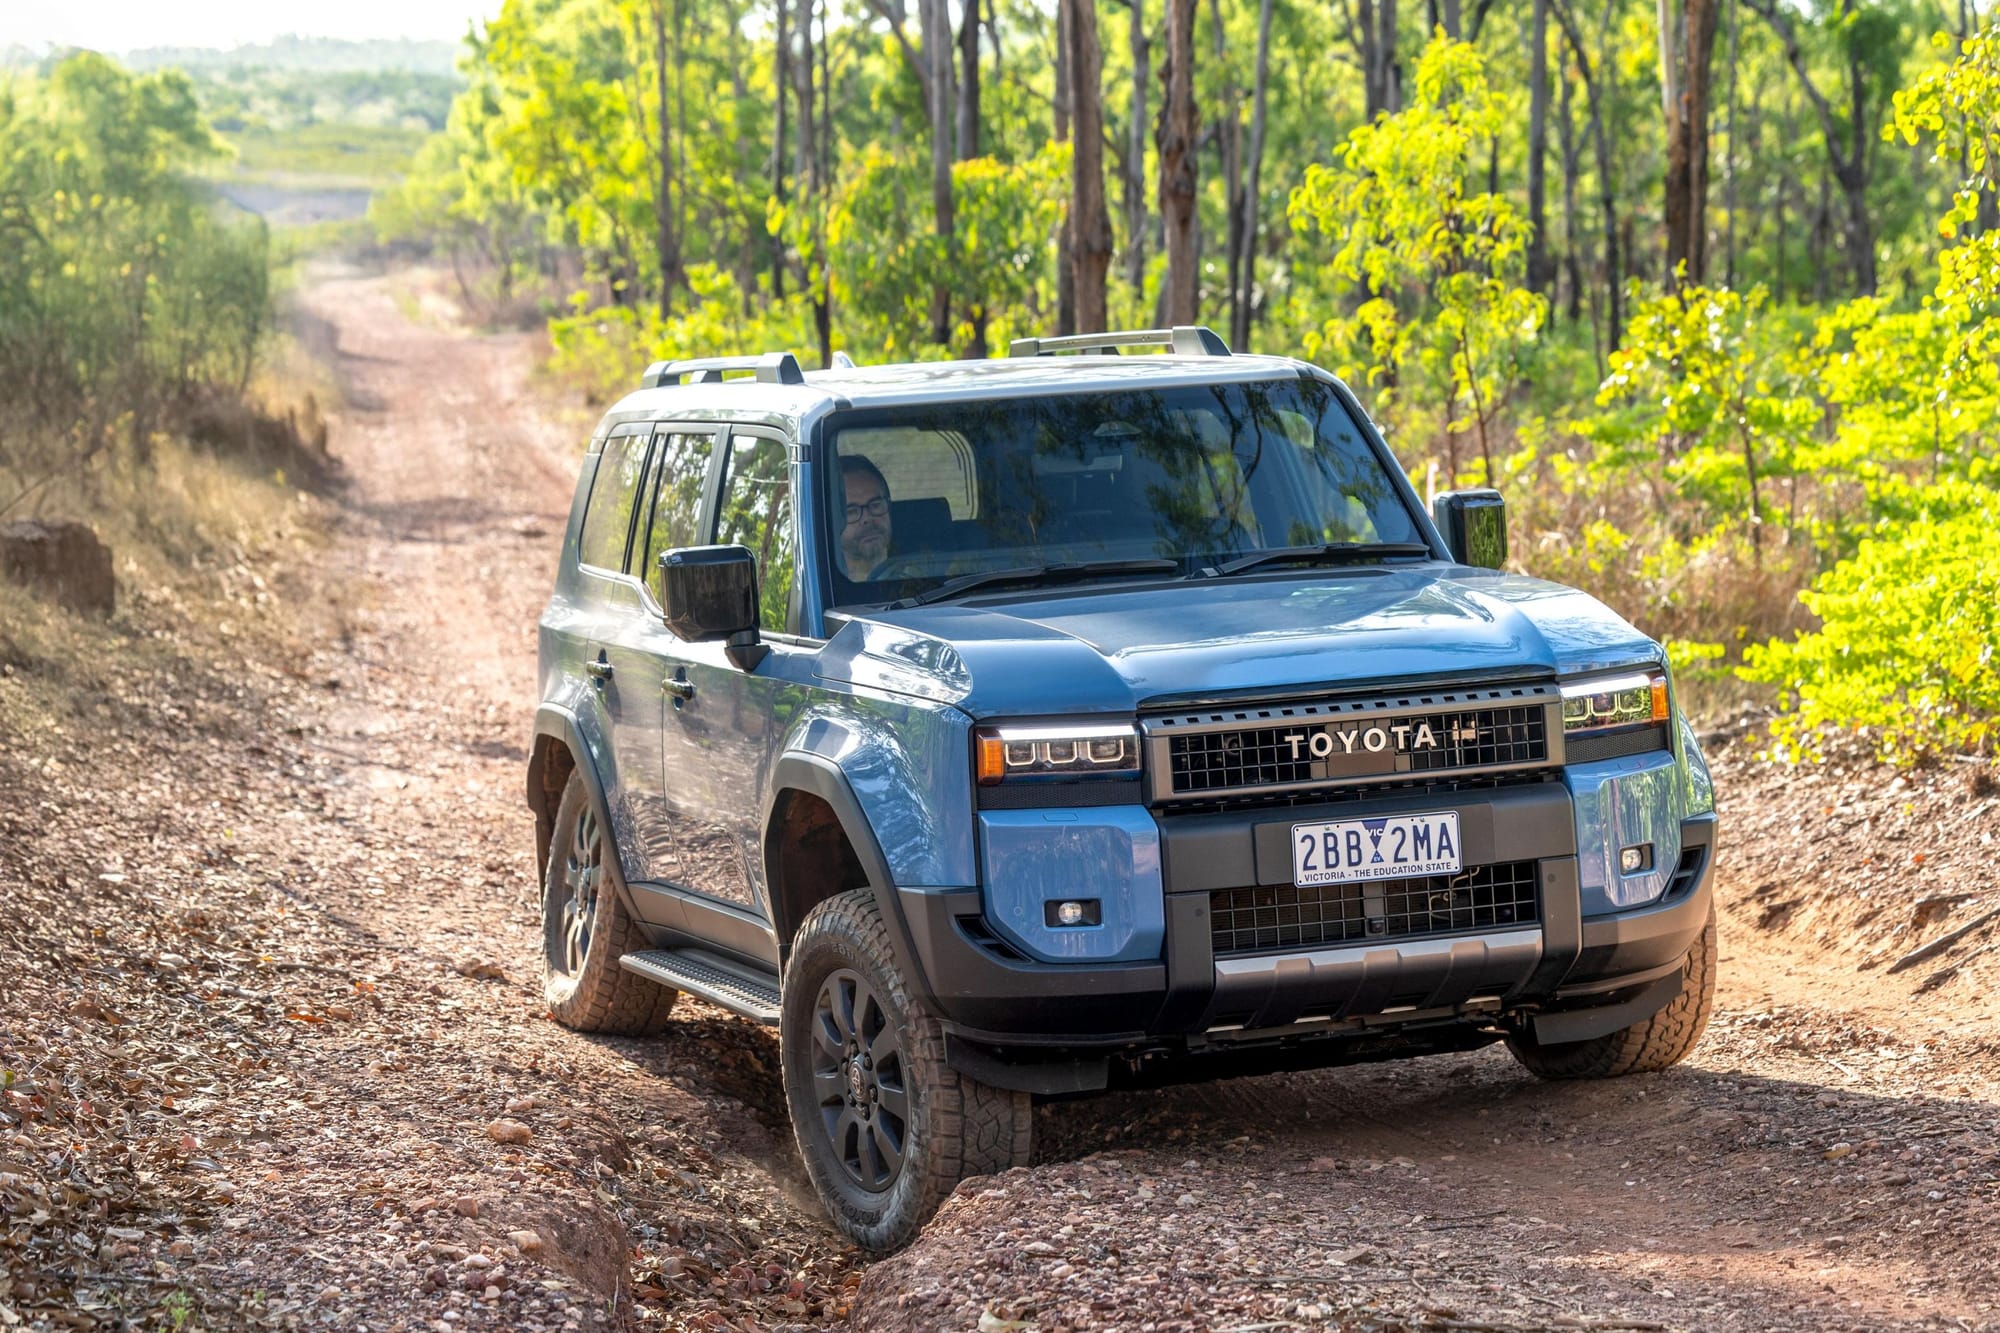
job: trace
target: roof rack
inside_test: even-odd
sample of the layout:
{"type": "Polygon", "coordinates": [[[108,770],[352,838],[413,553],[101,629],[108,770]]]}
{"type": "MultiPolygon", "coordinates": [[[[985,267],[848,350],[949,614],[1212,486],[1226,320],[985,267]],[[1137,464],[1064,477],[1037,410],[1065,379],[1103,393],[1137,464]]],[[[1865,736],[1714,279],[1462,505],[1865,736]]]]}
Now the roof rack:
{"type": "Polygon", "coordinates": [[[797,385],[804,383],[803,373],[797,359],[788,351],[752,356],[717,357],[654,362],[642,375],[641,388],[680,385],[684,376],[692,376],[695,383],[722,383],[726,371],[753,371],[755,382],[797,385]]]}
{"type": "Polygon", "coordinates": [[[1012,340],[1009,349],[1010,357],[1046,356],[1061,352],[1079,352],[1087,354],[1114,355],[1123,347],[1162,346],[1170,348],[1174,354],[1200,356],[1230,356],[1230,349],[1221,337],[1205,326],[1176,326],[1169,329],[1140,330],[1012,340]]]}

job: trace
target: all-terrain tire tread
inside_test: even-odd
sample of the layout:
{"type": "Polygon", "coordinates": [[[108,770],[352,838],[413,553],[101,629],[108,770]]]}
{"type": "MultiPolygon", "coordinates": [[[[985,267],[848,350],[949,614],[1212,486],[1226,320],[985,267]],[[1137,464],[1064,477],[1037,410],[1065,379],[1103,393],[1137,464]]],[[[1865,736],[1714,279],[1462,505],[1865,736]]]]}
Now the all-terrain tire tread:
{"type": "MultiPolygon", "coordinates": [[[[871,890],[861,889],[834,896],[815,907],[798,930],[790,954],[796,965],[829,937],[850,941],[887,984],[888,998],[903,1018],[905,1055],[914,1103],[927,1118],[929,1148],[921,1158],[921,1175],[910,1203],[855,1237],[870,1251],[887,1252],[908,1244],[943,1201],[965,1179],[1028,1164],[1032,1148],[1032,1103],[1028,1093],[990,1087],[960,1073],[946,1063],[943,1025],[911,995],[897,962],[890,935],[871,890]]],[[[800,1126],[800,1150],[812,1173],[820,1171],[800,1126]]],[[[795,1001],[813,1002],[818,986],[812,985],[813,996],[800,993],[795,1001]]],[[[794,983],[788,972],[786,992],[791,999],[794,983]]],[[[920,1163],[906,1158],[905,1172],[920,1163]]]]}
{"type": "MultiPolygon", "coordinates": [[[[643,933],[625,910],[615,845],[606,845],[602,867],[607,880],[599,891],[597,916],[582,973],[567,995],[553,973],[546,980],[545,999],[552,1015],[565,1026],[580,1031],[609,1035],[642,1036],[658,1032],[668,1020],[680,992],[620,967],[619,960],[626,953],[649,947],[643,933]]],[[[588,789],[579,775],[572,773],[561,799],[543,878],[543,911],[546,918],[555,879],[572,824],[590,798],[588,789]]]]}
{"type": "Polygon", "coordinates": [[[1682,990],[1674,1000],[1650,1017],[1606,1036],[1579,1042],[1542,1045],[1520,1036],[1508,1037],[1507,1044],[1514,1057],[1535,1076],[1553,1080],[1601,1079],[1664,1070],[1688,1057],[1705,1030],[1713,1009],[1717,948],[1715,913],[1711,905],[1705,928],[1691,948],[1684,966],[1682,990]]]}

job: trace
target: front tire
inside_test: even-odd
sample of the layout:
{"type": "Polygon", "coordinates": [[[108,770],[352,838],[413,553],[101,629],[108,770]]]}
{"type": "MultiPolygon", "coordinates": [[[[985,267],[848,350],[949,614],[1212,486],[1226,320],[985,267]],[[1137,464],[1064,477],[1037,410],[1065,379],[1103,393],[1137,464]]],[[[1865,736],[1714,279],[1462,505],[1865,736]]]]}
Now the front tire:
{"type": "Polygon", "coordinates": [[[1675,999],[1652,1016],[1603,1037],[1572,1043],[1538,1044],[1522,1034],[1507,1037],[1508,1048],[1521,1065],[1540,1078],[1555,1080],[1599,1079],[1663,1070],[1685,1059],[1703,1035],[1713,1007],[1717,953],[1716,921],[1712,904],[1705,928],[1691,949],[1684,964],[1682,989],[1675,999]]]}
{"type": "Polygon", "coordinates": [[[614,839],[601,820],[581,775],[570,773],[554,822],[543,886],[545,1000],[552,1016],[568,1027],[582,1031],[618,1035],[647,1035],[661,1028],[679,993],[620,967],[623,954],[645,948],[647,941],[624,907],[622,882],[614,839]]]}
{"type": "Polygon", "coordinates": [[[942,1025],[906,988],[873,894],[861,889],[836,896],[814,908],[795,937],[784,979],[781,1019],[781,1063],[789,1110],[806,1170],[835,1224],[866,1251],[883,1254],[907,1244],[961,1180],[1028,1163],[1033,1118],[1028,1094],[986,1086],[948,1067],[942,1025]]]}

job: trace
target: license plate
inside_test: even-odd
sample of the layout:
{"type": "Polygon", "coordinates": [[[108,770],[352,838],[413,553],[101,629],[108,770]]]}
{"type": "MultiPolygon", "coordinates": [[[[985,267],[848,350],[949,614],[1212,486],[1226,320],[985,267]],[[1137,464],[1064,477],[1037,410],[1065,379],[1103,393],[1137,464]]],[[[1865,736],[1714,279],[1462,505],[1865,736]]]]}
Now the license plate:
{"type": "Polygon", "coordinates": [[[1300,886],[1457,873],[1463,866],[1457,811],[1352,820],[1296,824],[1291,832],[1296,884],[1300,886]]]}

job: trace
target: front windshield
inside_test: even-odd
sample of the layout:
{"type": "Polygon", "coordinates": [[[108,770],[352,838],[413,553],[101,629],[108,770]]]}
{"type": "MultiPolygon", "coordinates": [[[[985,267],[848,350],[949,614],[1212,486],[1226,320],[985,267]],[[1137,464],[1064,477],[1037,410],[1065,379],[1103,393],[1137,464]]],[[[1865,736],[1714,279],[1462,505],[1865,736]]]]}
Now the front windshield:
{"type": "Polygon", "coordinates": [[[1247,553],[1290,547],[1423,540],[1396,488],[1330,385],[1319,380],[1284,380],[937,404],[843,414],[830,420],[833,460],[828,489],[835,603],[866,604],[920,594],[948,580],[986,572],[1085,562],[1172,560],[1186,574],[1247,553]]]}

